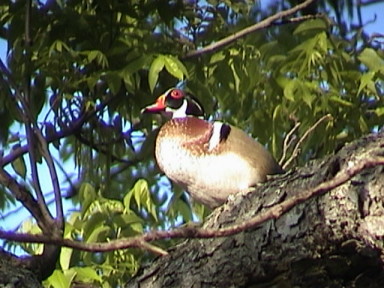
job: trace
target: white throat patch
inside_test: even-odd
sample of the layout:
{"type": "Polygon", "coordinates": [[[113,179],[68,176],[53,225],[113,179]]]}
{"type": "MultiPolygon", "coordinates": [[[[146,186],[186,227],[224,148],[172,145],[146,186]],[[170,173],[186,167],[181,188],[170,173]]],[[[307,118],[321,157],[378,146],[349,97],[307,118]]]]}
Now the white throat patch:
{"type": "Polygon", "coordinates": [[[183,104],[178,109],[174,109],[167,107],[166,110],[173,113],[172,118],[182,118],[187,117],[186,113],[188,104],[187,100],[184,99],[183,104]]]}

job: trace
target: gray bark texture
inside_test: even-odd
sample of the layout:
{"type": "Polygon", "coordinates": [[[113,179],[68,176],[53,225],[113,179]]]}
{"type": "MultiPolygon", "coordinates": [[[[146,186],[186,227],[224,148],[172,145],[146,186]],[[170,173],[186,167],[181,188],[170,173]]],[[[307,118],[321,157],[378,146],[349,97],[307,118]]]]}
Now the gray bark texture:
{"type": "Polygon", "coordinates": [[[37,279],[37,275],[24,267],[23,268],[22,262],[23,258],[17,258],[9,253],[4,251],[0,247],[0,288],[42,288],[41,283],[37,279]]]}
{"type": "MultiPolygon", "coordinates": [[[[384,287],[384,272],[383,267],[384,249],[384,188],[383,165],[366,169],[344,184],[324,194],[297,205],[276,220],[269,220],[253,230],[245,231],[233,236],[207,239],[189,239],[169,251],[169,255],[158,258],[146,268],[142,269],[125,287],[365,287],[384,287]]],[[[365,157],[375,155],[384,156],[384,133],[368,135],[345,146],[336,153],[321,160],[312,161],[302,168],[298,168],[257,187],[255,191],[246,195],[238,195],[214,211],[202,226],[206,228],[219,228],[243,222],[270,207],[332,178],[342,169],[365,157]]]]}

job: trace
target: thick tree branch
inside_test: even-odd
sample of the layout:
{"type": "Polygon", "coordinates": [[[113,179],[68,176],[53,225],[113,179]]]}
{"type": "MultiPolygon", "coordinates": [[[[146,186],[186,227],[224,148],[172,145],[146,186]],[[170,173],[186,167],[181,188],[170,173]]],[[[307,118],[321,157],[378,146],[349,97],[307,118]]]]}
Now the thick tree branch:
{"type": "Polygon", "coordinates": [[[375,154],[369,156],[350,160],[345,165],[331,180],[323,182],[315,187],[307,189],[301,192],[297,193],[295,197],[289,198],[269,208],[246,221],[241,223],[218,229],[209,229],[192,226],[183,227],[168,231],[153,231],[139,236],[114,240],[107,243],[84,243],[67,239],[63,239],[55,237],[48,237],[45,235],[34,235],[0,231],[0,238],[12,241],[36,243],[49,243],[91,252],[104,252],[118,249],[135,248],[139,248],[151,251],[163,255],[162,250],[157,250],[152,247],[148,247],[148,242],[164,239],[185,238],[209,238],[230,236],[246,230],[252,229],[271,219],[276,219],[297,205],[327,192],[345,183],[353,177],[366,169],[380,165],[384,165],[384,156],[375,154]]]}
{"type": "MultiPolygon", "coordinates": [[[[265,19],[258,23],[244,29],[231,35],[209,45],[201,49],[192,51],[186,54],[183,58],[186,59],[195,57],[200,56],[204,54],[213,52],[225,46],[230,44],[239,39],[256,31],[263,29],[272,25],[276,21],[282,18],[292,15],[297,12],[305,8],[316,0],[306,0],[306,1],[287,10],[279,12],[265,19]]],[[[301,21],[306,20],[310,17],[314,18],[315,17],[319,17],[319,15],[311,16],[307,16],[301,17],[301,21]]],[[[299,22],[297,20],[293,22],[299,22]]]]}
{"type": "Polygon", "coordinates": [[[27,188],[21,185],[6,171],[0,165],[0,181],[4,186],[8,188],[18,201],[22,203],[36,220],[38,225],[42,231],[48,231],[52,224],[51,220],[46,218],[42,213],[36,201],[32,195],[27,189],[27,188]]]}

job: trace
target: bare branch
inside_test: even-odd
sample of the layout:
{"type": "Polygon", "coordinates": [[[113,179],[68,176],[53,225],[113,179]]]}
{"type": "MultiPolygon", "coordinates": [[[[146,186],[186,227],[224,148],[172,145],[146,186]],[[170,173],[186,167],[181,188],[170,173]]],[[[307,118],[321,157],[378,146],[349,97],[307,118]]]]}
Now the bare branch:
{"type": "Polygon", "coordinates": [[[187,238],[204,238],[223,237],[233,235],[249,229],[252,229],[269,220],[278,218],[295,206],[304,202],[312,198],[323,194],[345,183],[353,177],[365,169],[381,165],[384,165],[384,157],[380,156],[370,156],[366,157],[362,157],[346,163],[346,167],[339,171],[331,180],[321,183],[315,187],[304,190],[300,192],[294,197],[287,199],[282,202],[271,207],[244,222],[219,229],[207,229],[194,226],[186,226],[168,231],[152,231],[143,235],[115,240],[113,240],[108,243],[84,243],[68,239],[62,239],[58,237],[49,237],[45,235],[34,235],[9,232],[0,230],[0,238],[12,241],[36,243],[49,243],[91,252],[104,252],[118,249],[139,248],[147,250],[157,254],[162,254],[161,249],[156,252],[157,247],[148,246],[148,242],[164,239],[187,238]]]}
{"type": "MultiPolygon", "coordinates": [[[[231,35],[209,45],[199,50],[195,50],[188,53],[182,58],[186,59],[191,58],[215,51],[225,46],[230,44],[239,39],[247,35],[270,26],[276,21],[282,18],[292,15],[310,5],[310,4],[316,0],[306,0],[304,2],[289,9],[275,14],[265,19],[258,23],[244,29],[231,35]]],[[[295,18],[298,20],[292,22],[296,22],[319,17],[319,15],[311,15],[307,16],[295,18]]]]}
{"type": "Polygon", "coordinates": [[[41,133],[40,129],[37,128],[35,129],[37,138],[40,144],[41,150],[42,155],[45,160],[47,164],[50,175],[54,193],[55,197],[56,215],[56,222],[60,231],[64,229],[64,214],[63,210],[61,190],[57,174],[56,168],[54,163],[53,158],[48,148],[46,140],[41,133]]]}
{"type": "Polygon", "coordinates": [[[319,124],[326,120],[328,120],[332,119],[332,115],[328,114],[319,119],[318,121],[309,128],[299,140],[294,148],[294,149],[290,158],[284,164],[283,169],[286,169],[295,158],[299,155],[299,151],[300,147],[306,138],[316,129],[319,124]]]}

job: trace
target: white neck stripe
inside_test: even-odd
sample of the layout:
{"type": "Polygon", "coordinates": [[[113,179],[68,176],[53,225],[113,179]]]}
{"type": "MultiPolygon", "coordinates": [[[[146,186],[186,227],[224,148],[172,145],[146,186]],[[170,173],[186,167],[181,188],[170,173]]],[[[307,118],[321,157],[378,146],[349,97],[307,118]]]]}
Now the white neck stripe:
{"type": "Polygon", "coordinates": [[[220,142],[221,130],[223,123],[218,121],[215,121],[213,124],[213,132],[209,140],[209,142],[208,151],[212,151],[215,147],[217,147],[220,142]]]}

